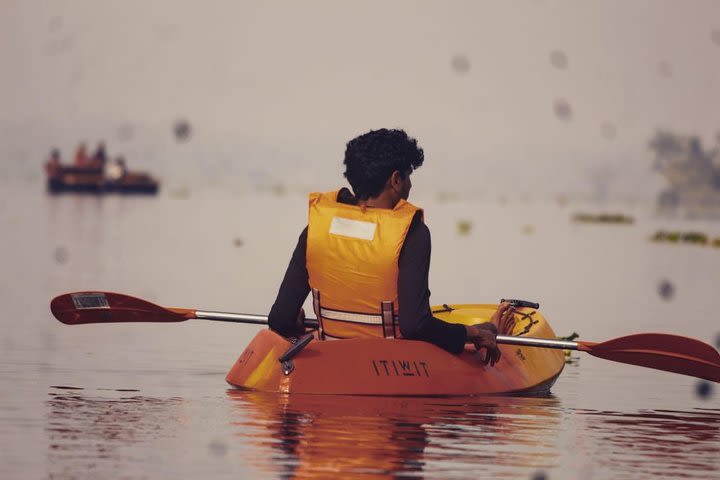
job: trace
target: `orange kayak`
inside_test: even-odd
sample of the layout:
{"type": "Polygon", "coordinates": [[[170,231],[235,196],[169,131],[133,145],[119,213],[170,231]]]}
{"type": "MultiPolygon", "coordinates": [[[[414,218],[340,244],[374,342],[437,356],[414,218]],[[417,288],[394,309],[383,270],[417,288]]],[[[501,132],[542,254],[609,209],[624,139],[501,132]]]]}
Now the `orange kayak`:
{"type": "MultiPolygon", "coordinates": [[[[362,338],[326,341],[312,340],[289,359],[282,357],[294,344],[266,328],[259,332],[234,364],[226,377],[228,384],[240,389],[280,393],[411,396],[450,396],[500,394],[543,394],[548,392],[564,367],[564,354],[562,350],[527,346],[499,345],[503,356],[495,366],[483,365],[481,357],[472,346],[467,346],[463,353],[455,355],[427,342],[401,339],[362,338]]],[[[450,323],[472,324],[488,321],[498,305],[484,304],[462,304],[432,308],[434,316],[450,323]]],[[[518,308],[516,312],[516,326],[511,335],[555,339],[556,335],[540,312],[530,308],[518,308]]]]}

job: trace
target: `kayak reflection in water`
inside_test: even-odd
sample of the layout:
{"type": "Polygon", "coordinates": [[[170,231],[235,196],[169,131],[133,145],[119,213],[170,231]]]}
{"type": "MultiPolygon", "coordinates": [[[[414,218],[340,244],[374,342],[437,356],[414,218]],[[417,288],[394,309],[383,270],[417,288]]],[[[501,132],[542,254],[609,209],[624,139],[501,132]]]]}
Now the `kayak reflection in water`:
{"type": "Polygon", "coordinates": [[[313,395],[281,395],[235,390],[227,390],[231,405],[230,419],[240,444],[236,446],[239,461],[255,466],[263,473],[282,478],[371,478],[376,479],[437,477],[442,478],[530,478],[530,473],[537,470],[547,470],[560,463],[557,437],[562,411],[554,397],[461,397],[451,398],[313,395]]]}
{"type": "Polygon", "coordinates": [[[321,340],[365,337],[404,338],[427,341],[453,353],[462,353],[465,343],[473,343],[478,350],[486,350],[485,360],[493,365],[501,358],[495,335],[510,333],[514,325],[514,308],[508,303],[501,304],[490,321],[469,326],[448,323],[434,317],[430,309],[428,281],[431,249],[430,231],[424,223],[423,210],[407,201],[412,186],[410,174],[424,163],[424,151],[402,130],[381,129],[368,132],[348,142],[344,157],[345,176],[352,188],[352,193],[346,188],[331,192],[309,194],[309,224],[301,233],[269,317],[269,328],[286,337],[298,336],[304,333],[302,304],[312,290],[315,313],[319,321],[318,335],[321,340]]]}

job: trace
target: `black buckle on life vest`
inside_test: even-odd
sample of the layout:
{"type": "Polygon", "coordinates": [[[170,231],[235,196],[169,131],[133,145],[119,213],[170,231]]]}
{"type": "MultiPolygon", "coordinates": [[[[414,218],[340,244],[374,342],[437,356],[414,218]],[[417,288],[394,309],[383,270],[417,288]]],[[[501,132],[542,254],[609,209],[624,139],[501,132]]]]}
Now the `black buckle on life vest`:
{"type": "Polygon", "coordinates": [[[383,334],[384,338],[395,338],[395,319],[393,311],[394,311],[394,305],[392,301],[381,301],[381,310],[383,330],[383,334]]]}

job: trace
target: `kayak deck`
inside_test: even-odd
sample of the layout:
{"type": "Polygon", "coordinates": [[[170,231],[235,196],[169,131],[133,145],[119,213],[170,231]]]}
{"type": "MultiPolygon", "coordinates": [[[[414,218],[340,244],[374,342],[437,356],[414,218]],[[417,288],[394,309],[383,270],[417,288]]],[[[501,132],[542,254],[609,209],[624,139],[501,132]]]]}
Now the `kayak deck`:
{"type": "MultiPolygon", "coordinates": [[[[480,354],[470,345],[461,354],[455,355],[424,341],[399,339],[363,338],[327,341],[313,340],[292,359],[292,369],[283,368],[279,359],[293,344],[270,330],[266,329],[259,332],[240,356],[227,375],[226,381],[235,388],[280,393],[414,396],[450,396],[496,394],[546,394],[564,367],[563,351],[544,348],[504,345],[499,346],[503,356],[495,366],[483,365],[480,354]]],[[[497,305],[455,305],[433,308],[433,314],[438,318],[453,323],[471,324],[488,321],[497,305]]],[[[556,338],[554,333],[542,315],[536,310],[525,308],[516,313],[516,326],[512,334],[544,338],[556,338]]]]}

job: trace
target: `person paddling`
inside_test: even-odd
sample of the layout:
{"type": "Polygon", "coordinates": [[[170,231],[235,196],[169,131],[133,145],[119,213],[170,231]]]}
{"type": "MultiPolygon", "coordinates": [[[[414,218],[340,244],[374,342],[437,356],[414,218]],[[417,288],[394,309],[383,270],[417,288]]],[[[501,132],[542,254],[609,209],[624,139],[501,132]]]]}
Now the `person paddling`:
{"type": "Polygon", "coordinates": [[[84,142],[79,144],[75,154],[74,165],[77,167],[84,167],[88,166],[89,161],[87,153],[87,147],[84,142]]]}
{"type": "Polygon", "coordinates": [[[60,176],[61,168],[61,157],[59,149],[53,147],[49,158],[45,165],[45,169],[47,174],[49,178],[54,179],[58,178],[60,176]]]}
{"type": "Polygon", "coordinates": [[[402,130],[378,129],[354,138],[346,145],[344,174],[354,193],[343,187],[339,191],[309,194],[309,224],[301,233],[268,318],[270,328],[283,336],[294,337],[304,333],[302,304],[312,290],[315,313],[319,321],[319,336],[322,340],[360,337],[403,338],[427,341],[453,353],[463,352],[466,343],[472,343],[479,350],[486,349],[485,361],[493,365],[500,359],[500,353],[495,340],[497,333],[509,333],[514,325],[514,308],[508,303],[501,304],[489,322],[467,326],[445,322],[434,317],[430,309],[428,281],[431,249],[430,231],[423,221],[423,211],[407,201],[412,184],[409,175],[424,163],[424,151],[402,130]]]}

